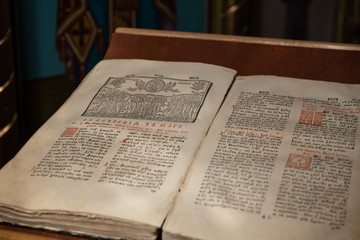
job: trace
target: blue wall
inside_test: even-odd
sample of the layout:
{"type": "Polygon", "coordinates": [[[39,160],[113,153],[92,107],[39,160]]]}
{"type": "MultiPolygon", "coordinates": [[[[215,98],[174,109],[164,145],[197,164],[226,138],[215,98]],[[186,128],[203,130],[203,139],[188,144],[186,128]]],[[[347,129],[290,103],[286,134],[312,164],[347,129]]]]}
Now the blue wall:
{"type": "Polygon", "coordinates": [[[40,78],[56,75],[60,75],[65,73],[65,67],[64,63],[60,61],[58,53],[55,46],[57,1],[51,0],[34,0],[30,1],[26,0],[18,0],[18,11],[19,15],[18,24],[18,41],[20,44],[19,48],[20,66],[21,73],[20,77],[25,80],[40,78]]]}
{"type": "MultiPolygon", "coordinates": [[[[56,35],[57,1],[53,0],[18,0],[18,33],[20,67],[21,79],[25,80],[29,80],[65,74],[65,66],[64,62],[60,61],[59,54],[56,48],[56,35]]],[[[104,48],[106,51],[108,40],[108,35],[106,31],[108,23],[108,18],[107,14],[108,8],[107,2],[103,0],[88,0],[88,3],[94,17],[96,24],[104,29],[104,48]]],[[[96,41],[88,60],[87,70],[92,69],[97,62],[101,60],[103,56],[98,55],[98,45],[96,41]]]]}
{"type": "MultiPolygon", "coordinates": [[[[20,78],[24,80],[29,80],[65,74],[65,66],[64,62],[60,61],[59,54],[55,46],[56,40],[56,32],[57,0],[18,0],[18,19],[17,36],[19,44],[19,62],[20,78]]],[[[199,32],[206,32],[207,28],[206,24],[207,20],[207,0],[177,0],[176,8],[178,21],[176,30],[182,31],[199,32]]],[[[137,24],[139,28],[158,29],[157,22],[156,10],[153,4],[153,0],[140,0],[140,6],[138,10],[137,24]]],[[[108,23],[108,9],[107,1],[103,0],[88,0],[89,6],[95,19],[96,24],[104,29],[104,35],[105,51],[107,47],[108,37],[107,29],[108,23]]],[[[87,70],[92,69],[95,64],[103,58],[97,54],[97,42],[96,42],[90,55],[87,66],[87,70]]]]}
{"type": "MultiPolygon", "coordinates": [[[[207,32],[207,0],[177,0],[176,3],[177,25],[176,30],[180,31],[195,32],[207,32]]],[[[140,0],[140,6],[138,11],[137,22],[139,28],[152,29],[158,29],[157,18],[157,13],[152,0],[140,0]]]]}
{"type": "Polygon", "coordinates": [[[207,32],[207,0],[178,0],[176,5],[177,11],[177,30],[181,31],[194,32],[207,32]]]}

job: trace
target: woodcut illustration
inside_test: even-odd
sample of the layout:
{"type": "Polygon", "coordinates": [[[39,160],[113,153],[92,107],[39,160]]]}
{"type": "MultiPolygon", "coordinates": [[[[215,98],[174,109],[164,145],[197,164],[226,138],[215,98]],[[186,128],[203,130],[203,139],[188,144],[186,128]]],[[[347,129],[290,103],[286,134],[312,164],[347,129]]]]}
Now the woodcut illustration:
{"type": "Polygon", "coordinates": [[[136,119],[181,122],[194,122],[209,90],[212,84],[211,82],[194,78],[186,80],[167,78],[160,75],[152,76],[140,76],[131,75],[121,78],[110,77],[104,85],[98,92],[90,103],[83,116],[94,117],[127,118],[136,119]]]}

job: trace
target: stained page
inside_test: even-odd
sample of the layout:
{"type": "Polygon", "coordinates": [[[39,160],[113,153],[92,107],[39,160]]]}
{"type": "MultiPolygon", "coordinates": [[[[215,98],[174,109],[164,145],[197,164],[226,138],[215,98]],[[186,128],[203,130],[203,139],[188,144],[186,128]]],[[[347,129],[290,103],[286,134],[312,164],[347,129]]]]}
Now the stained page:
{"type": "Polygon", "coordinates": [[[360,85],[351,85],[265,76],[253,76],[236,80],[212,125],[207,136],[202,144],[181,191],[175,207],[166,221],[164,228],[164,239],[188,238],[201,239],[359,239],[360,235],[360,174],[360,128],[359,124],[360,108],[360,85]]]}
{"type": "MultiPolygon", "coordinates": [[[[29,141],[11,162],[0,171],[0,205],[4,208],[16,209],[22,212],[52,214],[56,211],[66,216],[72,212],[80,216],[103,216],[160,227],[170,208],[198,147],[219,107],[235,75],[233,70],[211,65],[195,63],[163,62],[140,60],[104,60],[95,67],[75,92],[61,108],[29,141]]],[[[3,221],[14,221],[11,216],[6,218],[0,215],[3,221]]],[[[50,228],[46,223],[41,222],[36,226],[50,228]]]]}

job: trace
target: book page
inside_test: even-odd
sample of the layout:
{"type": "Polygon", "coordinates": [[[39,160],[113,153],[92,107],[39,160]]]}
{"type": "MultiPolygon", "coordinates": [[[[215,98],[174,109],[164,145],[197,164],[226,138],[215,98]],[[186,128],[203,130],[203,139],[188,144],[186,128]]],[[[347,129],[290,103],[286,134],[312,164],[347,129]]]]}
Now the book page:
{"type": "Polygon", "coordinates": [[[202,144],[182,189],[175,208],[167,219],[164,228],[164,239],[190,238],[199,239],[360,239],[360,207],[360,128],[359,124],[360,108],[360,85],[352,85],[266,76],[254,76],[237,79],[213,123],[206,138],[202,144]]]}
{"type": "MultiPolygon", "coordinates": [[[[235,71],[217,66],[197,63],[164,62],[140,60],[104,60],[95,67],[71,97],[60,109],[28,142],[12,161],[7,164],[0,172],[0,205],[29,212],[43,211],[52,213],[56,211],[65,215],[72,212],[84,216],[104,216],[125,219],[131,222],[142,223],[160,227],[170,208],[201,141],[205,135],[235,75],[235,71]]],[[[38,225],[46,228],[46,223],[38,225]]]]}

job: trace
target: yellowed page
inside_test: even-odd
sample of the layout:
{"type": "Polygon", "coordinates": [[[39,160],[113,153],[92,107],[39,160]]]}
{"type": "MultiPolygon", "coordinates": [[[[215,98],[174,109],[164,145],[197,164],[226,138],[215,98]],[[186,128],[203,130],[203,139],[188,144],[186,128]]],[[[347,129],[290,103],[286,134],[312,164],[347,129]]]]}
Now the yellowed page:
{"type": "MultiPolygon", "coordinates": [[[[140,60],[104,60],[95,67],[75,92],[60,109],[29,141],[16,156],[0,172],[0,206],[29,211],[61,212],[65,215],[70,212],[88,216],[100,215],[122,219],[127,221],[160,227],[170,208],[198,147],[219,107],[235,75],[234,71],[226,68],[198,63],[163,62],[140,60]]],[[[36,226],[47,227],[46,223],[40,223],[36,226]]]]}
{"type": "Polygon", "coordinates": [[[183,187],[174,209],[167,219],[164,228],[164,239],[188,238],[203,239],[360,239],[360,233],[360,174],[360,120],[360,85],[351,85],[265,76],[254,76],[237,79],[212,125],[207,136],[202,144],[183,187]]]}

